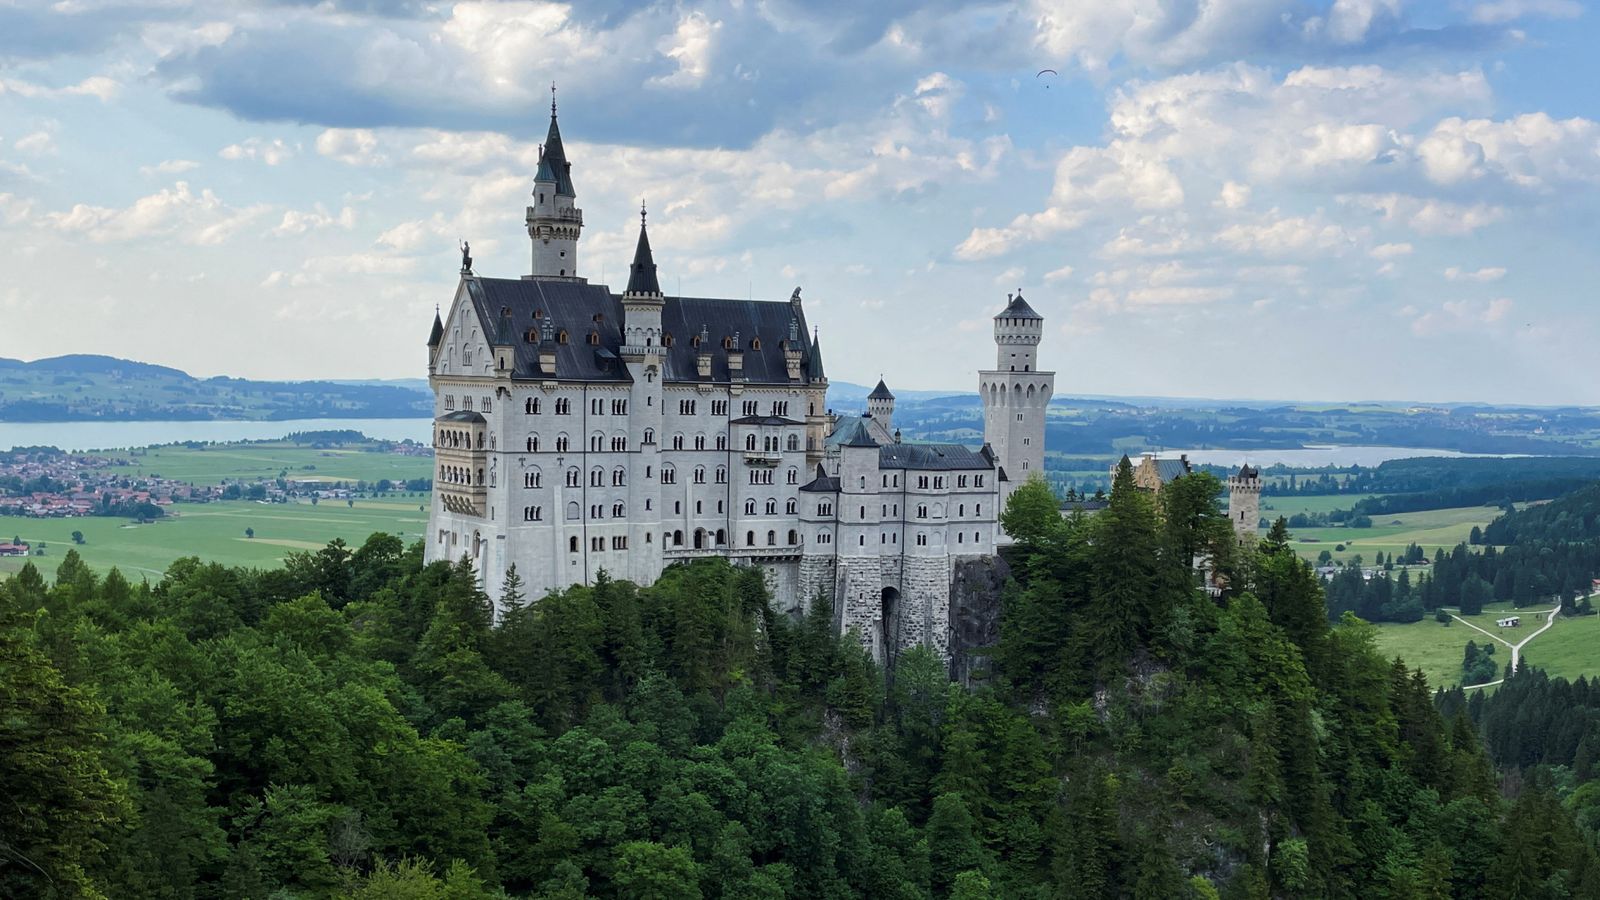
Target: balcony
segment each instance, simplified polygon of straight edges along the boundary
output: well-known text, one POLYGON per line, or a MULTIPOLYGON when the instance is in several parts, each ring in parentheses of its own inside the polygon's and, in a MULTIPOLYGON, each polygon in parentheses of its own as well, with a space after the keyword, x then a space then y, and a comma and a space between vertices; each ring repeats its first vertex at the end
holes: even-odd
POLYGON ((782 462, 782 452, 775 450, 745 450, 743 454, 745 465, 768 468, 775 467, 782 462))

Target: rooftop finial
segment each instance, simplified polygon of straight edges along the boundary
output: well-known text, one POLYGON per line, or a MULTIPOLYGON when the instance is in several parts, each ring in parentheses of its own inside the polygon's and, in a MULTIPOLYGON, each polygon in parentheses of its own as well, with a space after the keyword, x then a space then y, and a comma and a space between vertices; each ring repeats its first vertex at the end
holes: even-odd
POLYGON ((1008 303, 1013 300, 1014 295, 1010 292, 1007 293, 1008 303))
POLYGON ((641 222, 641 227, 644 227, 646 220, 646 205, 644 200, 642 197, 640 210, 641 222))
POLYGON ((552 98, 551 107, 551 111, 553 119, 556 115, 556 83, 552 80, 551 89, 552 98))

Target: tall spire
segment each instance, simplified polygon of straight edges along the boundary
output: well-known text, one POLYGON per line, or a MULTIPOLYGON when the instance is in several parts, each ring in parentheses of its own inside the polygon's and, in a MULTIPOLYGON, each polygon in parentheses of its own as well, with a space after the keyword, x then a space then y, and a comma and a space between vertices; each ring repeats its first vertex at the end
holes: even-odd
POLYGON ((555 84, 552 83, 551 119, 540 162, 540 175, 544 174, 547 168, 552 180, 556 182, 556 196, 576 197, 570 175, 571 165, 566 158, 556 115, 555 84))
POLYGON ((654 261, 646 226, 646 211, 642 201, 641 206, 641 224, 635 256, 630 268, 629 282, 625 291, 626 295, 658 297, 662 294, 657 275, 657 267, 654 261))

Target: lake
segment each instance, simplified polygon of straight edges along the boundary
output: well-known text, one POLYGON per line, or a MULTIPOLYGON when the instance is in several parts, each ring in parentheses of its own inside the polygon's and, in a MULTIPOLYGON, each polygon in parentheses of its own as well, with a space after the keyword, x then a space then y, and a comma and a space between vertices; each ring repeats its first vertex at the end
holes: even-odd
MULTIPOLYGON (((1258 449, 1244 450, 1218 449, 1162 451, 1158 455, 1164 458, 1173 458, 1186 453, 1191 463, 1233 467, 1248 463, 1257 467, 1268 467, 1280 464, 1292 467, 1361 466, 1372 467, 1389 460, 1417 457, 1467 458, 1500 456, 1496 454, 1479 454, 1440 449, 1367 446, 1320 445, 1294 449, 1258 449)), ((1503 456, 1520 456, 1524 454, 1507 454, 1503 456)))
MULTIPOLYGON (((408 438, 424 444, 431 440, 431 420, 424 418, 372 419, 308 419, 273 421, 192 421, 24 423, 0 423, 0 452, 19 446, 51 445, 69 451, 138 447, 187 441, 218 442, 277 439, 294 432, 350 429, 378 439, 401 440, 408 438)), ((1266 449, 1244 450, 1212 449, 1164 451, 1158 455, 1171 458, 1185 452, 1193 463, 1235 467, 1247 462, 1256 466, 1285 465, 1303 467, 1363 465, 1373 467, 1386 460, 1410 457, 1461 457, 1490 456, 1441 449, 1362 446, 1317 446, 1294 449, 1266 449)))
POLYGON ((19 446, 53 446, 69 451, 139 447, 187 441, 219 442, 276 439, 295 432, 351 429, 377 439, 431 442, 431 420, 426 418, 366 419, 309 419, 270 421, 176 421, 29 423, 0 422, 0 452, 19 446))

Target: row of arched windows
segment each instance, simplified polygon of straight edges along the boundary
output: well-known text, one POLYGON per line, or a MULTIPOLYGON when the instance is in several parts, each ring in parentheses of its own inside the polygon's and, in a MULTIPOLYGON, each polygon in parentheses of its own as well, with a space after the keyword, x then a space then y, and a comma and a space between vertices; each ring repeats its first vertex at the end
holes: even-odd
POLYGON ((448 484, 472 486, 470 485, 484 486, 484 471, 481 467, 476 470, 476 480, 474 481, 472 470, 465 467, 453 466, 440 466, 438 479, 441 483, 448 484))

